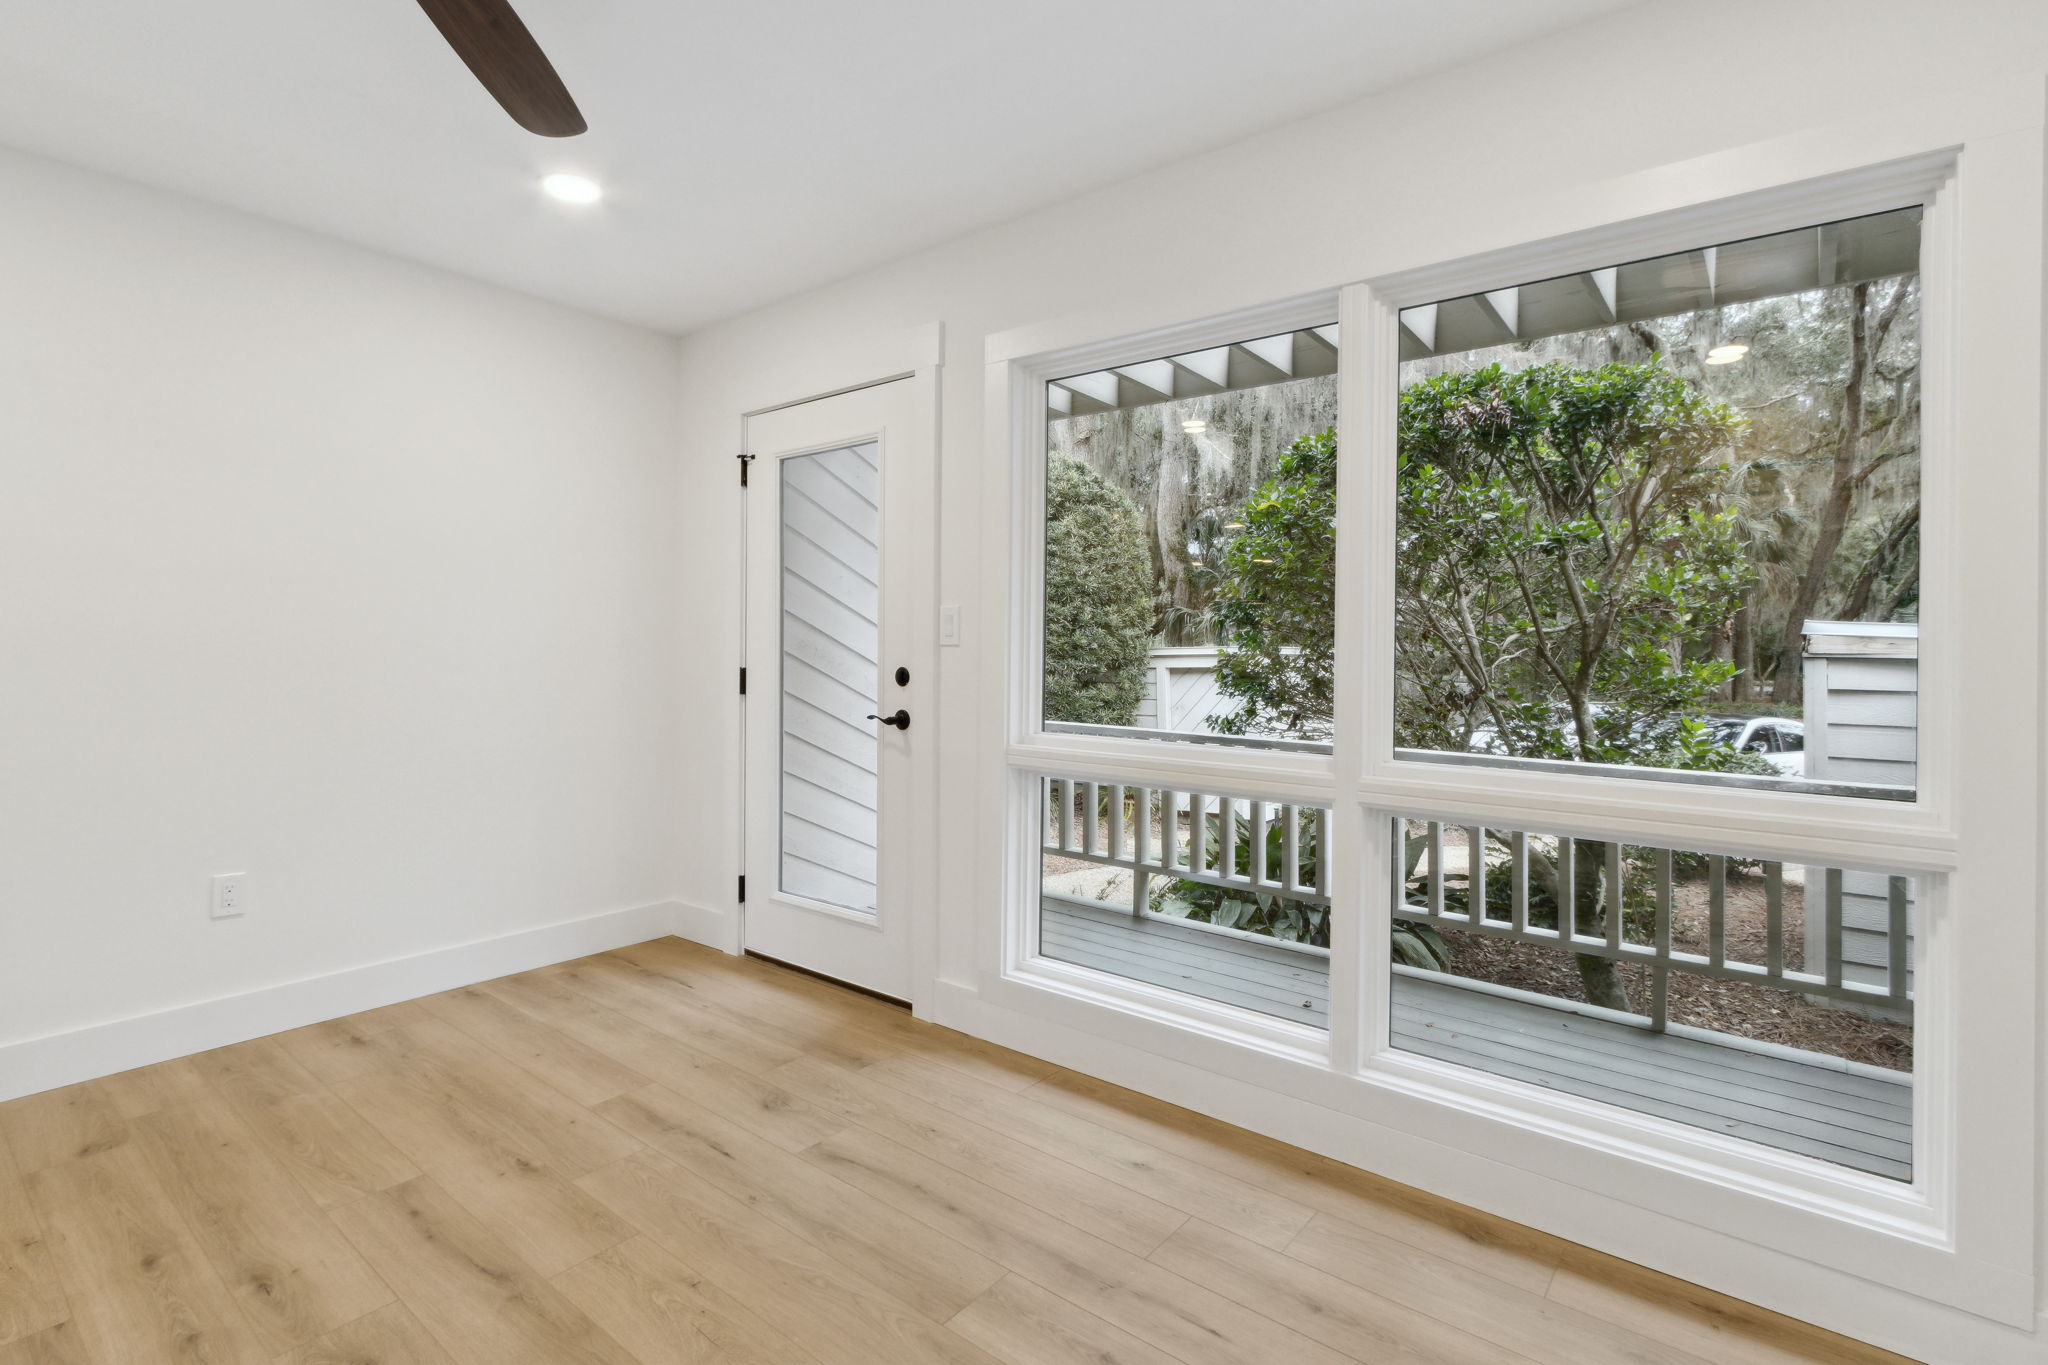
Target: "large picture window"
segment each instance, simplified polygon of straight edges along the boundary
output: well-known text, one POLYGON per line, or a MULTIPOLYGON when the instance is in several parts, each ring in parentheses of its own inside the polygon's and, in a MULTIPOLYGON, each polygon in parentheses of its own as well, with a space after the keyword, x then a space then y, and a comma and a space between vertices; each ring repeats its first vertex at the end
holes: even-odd
POLYGON ((2036 1068, 2009 1048, 2035 1010, 2041 563, 2037 259, 1976 206, 2036 207, 2039 159, 2017 147, 1996 172, 1935 153, 1687 205, 1678 181, 1627 182, 1642 210, 1600 222, 1587 202, 1536 200, 1526 237, 1468 202, 1455 235, 1479 253, 1433 263, 1411 234, 1360 234, 1357 257, 1387 269, 1326 295, 1109 340, 1050 322, 990 342, 992 390, 1016 439, 1012 531, 1002 562, 1013 597, 1004 935, 980 960, 987 987, 1106 1048, 1174 1059, 1189 1093, 1259 1114, 1264 1091, 1310 1107, 1300 1131, 1379 1152, 1379 1131, 1647 1210, 1721 1239, 1770 1235, 1783 1255, 1960 1304, 1988 1291, 1978 1263, 2021 1264, 2033 1242, 2017 1218, 1985 1233, 2028 1158, 2000 1136, 2035 1107, 2036 1068))
POLYGON ((1920 556, 1919 208, 1907 208, 1443 300, 1401 311, 1396 514, 1395 745, 1475 762, 1564 762, 1762 779, 1752 783, 1911 800, 1916 786, 1920 556))

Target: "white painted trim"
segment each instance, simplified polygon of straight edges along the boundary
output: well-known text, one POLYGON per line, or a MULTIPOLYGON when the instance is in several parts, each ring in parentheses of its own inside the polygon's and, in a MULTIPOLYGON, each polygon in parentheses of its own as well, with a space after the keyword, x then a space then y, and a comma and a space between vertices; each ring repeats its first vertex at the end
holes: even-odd
POLYGON ((678 902, 672 932, 674 936, 736 956, 743 951, 739 938, 740 924, 738 916, 729 909, 678 902))
POLYGON ((780 366, 772 379, 755 381, 739 398, 742 418, 897 380, 940 368, 943 362, 944 331, 942 322, 932 321, 878 336, 866 335, 824 344, 817 353, 780 366))
MULTIPOLYGON (((1292 1066, 1270 1053, 1253 1054, 1257 1067, 1221 1065, 1177 1048, 1174 1028, 1151 1032, 1156 1048, 1103 1036, 1098 1010, 1043 1010, 1037 1003, 940 982, 938 1023, 1585 1245, 1799 1319, 1939 1365, 2039 1365, 2048 1316, 2025 1315, 2034 1332, 1901 1293, 1898 1289, 1785 1254, 1761 1227, 1755 1240, 1709 1231, 1630 1201, 1532 1173, 1522 1166, 1329 1106, 1328 1098, 1269 1083, 1275 1067, 1321 1079, 1332 1074, 1307 1062, 1292 1066)), ((2000 1287, 2032 1293, 2030 1283, 2000 1287)))
POLYGON ((693 909, 675 901, 662 901, 468 942, 0 1046, 0 1101, 67 1085, 653 939, 670 936, 693 909))

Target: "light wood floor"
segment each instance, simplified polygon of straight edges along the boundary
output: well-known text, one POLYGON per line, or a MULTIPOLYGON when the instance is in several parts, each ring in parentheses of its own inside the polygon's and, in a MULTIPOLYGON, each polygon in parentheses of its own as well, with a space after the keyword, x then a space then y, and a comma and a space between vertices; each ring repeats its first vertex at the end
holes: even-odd
POLYGON ((0 1365, 683 1365, 1081 1365, 1771 1365, 1897 1361, 1888 1355, 1140 1096, 914 1020, 896 1008, 775 967, 665 940, 0 1104, 0 1365))

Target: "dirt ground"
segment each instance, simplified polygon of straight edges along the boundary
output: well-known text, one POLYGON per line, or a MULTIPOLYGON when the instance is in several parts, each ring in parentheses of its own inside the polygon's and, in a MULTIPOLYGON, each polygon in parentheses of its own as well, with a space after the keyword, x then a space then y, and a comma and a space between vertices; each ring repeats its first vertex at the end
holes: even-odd
MULTIPOLYGON (((1679 1023, 1904 1071, 1912 1066, 1912 1027, 1817 1003, 1794 992, 1677 972, 1670 974, 1670 1019, 1679 1023)), ((1561 949, 1448 931, 1455 974, 1575 1001, 1585 1000, 1575 957, 1561 949)), ((1727 891, 1727 956, 1734 961, 1762 963, 1766 954, 1766 906, 1762 876, 1730 870, 1727 891)), ((1703 880, 1679 884, 1674 892, 1673 946, 1703 955, 1707 950, 1708 888, 1703 880)), ((1788 880, 1784 898, 1788 967, 1801 966, 1801 887, 1788 880)), ((1630 966, 1622 970, 1632 1002, 1645 1009, 1650 993, 1650 972, 1630 966)))

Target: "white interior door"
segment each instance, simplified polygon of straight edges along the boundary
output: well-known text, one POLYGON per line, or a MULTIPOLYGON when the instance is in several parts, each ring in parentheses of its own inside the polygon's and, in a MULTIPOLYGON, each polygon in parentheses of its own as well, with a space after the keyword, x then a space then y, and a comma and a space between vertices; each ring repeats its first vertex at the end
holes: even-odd
POLYGON ((748 559, 744 944, 748 950, 904 1000, 911 996, 911 906, 907 820, 914 756, 928 737, 917 701, 929 613, 919 608, 918 590, 929 591, 929 574, 914 569, 930 481, 924 442, 916 430, 918 385, 903 379, 749 418, 746 504, 748 559))

